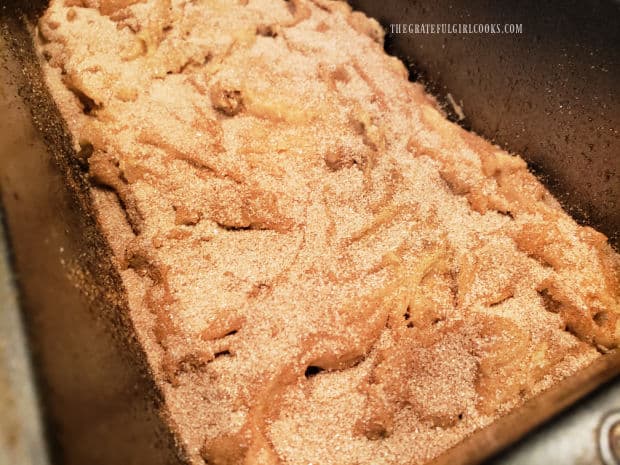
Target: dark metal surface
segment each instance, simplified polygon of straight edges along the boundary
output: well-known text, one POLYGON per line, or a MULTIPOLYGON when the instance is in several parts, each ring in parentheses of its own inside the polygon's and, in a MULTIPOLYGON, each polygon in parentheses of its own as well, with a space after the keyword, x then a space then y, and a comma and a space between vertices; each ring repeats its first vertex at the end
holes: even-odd
POLYGON ((388 34, 386 49, 412 64, 413 76, 426 83, 430 91, 444 100, 448 93, 462 106, 466 117, 461 124, 492 140, 512 152, 522 154, 532 168, 578 221, 591 225, 608 235, 615 247, 619 247, 620 203, 620 98, 618 91, 620 80, 620 3, 613 0, 521 1, 470 0, 466 2, 451 0, 420 1, 416 0, 352 0, 351 4, 387 25, 397 23, 478 23, 523 24, 523 33, 512 35, 478 34, 388 34))

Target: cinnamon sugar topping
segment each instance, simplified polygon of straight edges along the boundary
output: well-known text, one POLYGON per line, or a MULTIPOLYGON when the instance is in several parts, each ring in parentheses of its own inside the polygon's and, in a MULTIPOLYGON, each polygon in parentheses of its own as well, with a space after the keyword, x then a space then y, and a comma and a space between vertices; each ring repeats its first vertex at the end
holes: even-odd
POLYGON ((49 84, 76 142, 76 150, 88 145, 87 161, 100 221, 114 248, 131 305, 131 316, 163 394, 172 426, 193 464, 424 464, 475 431, 588 364, 620 340, 618 283, 619 259, 600 234, 576 224, 516 157, 449 122, 419 84, 408 82, 404 65, 383 52, 381 26, 341 2, 326 0, 204 0, 53 0, 39 25, 49 84))

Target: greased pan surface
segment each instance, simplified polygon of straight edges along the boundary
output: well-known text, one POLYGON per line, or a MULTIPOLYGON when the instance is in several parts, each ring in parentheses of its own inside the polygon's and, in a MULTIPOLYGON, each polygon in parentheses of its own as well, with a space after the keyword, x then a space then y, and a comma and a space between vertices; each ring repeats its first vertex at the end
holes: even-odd
POLYGON ((415 0, 351 0, 354 6, 379 20, 389 30, 391 24, 522 24, 522 34, 388 34, 386 48, 412 65, 414 77, 422 80, 436 96, 445 99, 448 92, 462 108, 466 118, 460 123, 523 157, 574 218, 605 233, 617 251, 619 246, 620 206, 620 95, 617 88, 620 68, 620 3, 612 0, 545 2, 530 0, 515 3, 484 0, 457 2, 450 0, 421 1, 415 0))

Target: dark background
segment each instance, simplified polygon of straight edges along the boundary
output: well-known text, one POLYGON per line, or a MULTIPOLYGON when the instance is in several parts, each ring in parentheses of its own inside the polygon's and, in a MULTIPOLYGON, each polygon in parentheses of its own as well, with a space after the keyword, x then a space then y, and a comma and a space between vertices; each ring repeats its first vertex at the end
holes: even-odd
MULTIPOLYGON (((353 6, 376 18, 386 27, 391 23, 522 23, 523 34, 472 34, 468 35, 416 34, 387 34, 386 50, 404 59, 410 66, 412 79, 420 80, 445 104, 447 92, 461 105, 466 117, 460 124, 488 138, 510 151, 522 155, 533 170, 578 221, 592 226, 608 235, 614 247, 619 248, 620 200, 620 101, 617 90, 620 83, 620 3, 612 0, 523 1, 517 2, 482 0, 457 1, 447 0, 420 1, 416 0, 352 0, 353 6)), ((456 120, 450 106, 445 109, 456 120)))

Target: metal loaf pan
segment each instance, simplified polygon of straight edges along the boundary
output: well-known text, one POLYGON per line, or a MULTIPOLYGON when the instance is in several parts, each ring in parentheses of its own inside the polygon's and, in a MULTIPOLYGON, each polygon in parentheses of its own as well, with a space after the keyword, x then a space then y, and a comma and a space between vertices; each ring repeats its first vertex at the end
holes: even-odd
MULTIPOLYGON (((66 165, 71 146, 59 114, 44 87, 28 28, 45 7, 45 0, 0 0, 0 66, 4 75, 1 99, 0 189, 13 249, 15 267, 55 464, 67 465, 136 463, 157 465, 187 463, 160 413, 161 398, 151 380, 141 349, 136 344, 119 280, 110 261, 110 252, 99 232, 86 193, 87 185, 77 168, 66 165), (76 276, 97 283, 90 295, 74 285, 76 276)), ((387 36, 387 49, 412 65, 412 78, 423 80, 442 102, 449 93, 462 107, 467 118, 459 122, 514 152, 522 154, 547 185, 577 219, 604 231, 618 247, 619 202, 620 110, 617 91, 620 15, 617 4, 610 1, 520 2, 517 12, 504 9, 496 2, 476 0, 457 4, 449 1, 356 0, 351 3, 387 25, 391 23, 523 23, 522 36, 478 36, 406 35, 387 36)), ((477 464, 620 372, 620 352, 614 351, 599 358, 595 363, 482 430, 475 433, 437 459, 435 465, 477 464)))

